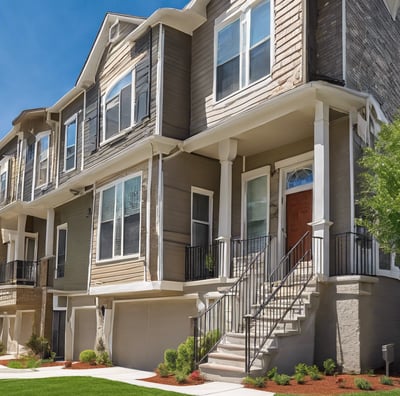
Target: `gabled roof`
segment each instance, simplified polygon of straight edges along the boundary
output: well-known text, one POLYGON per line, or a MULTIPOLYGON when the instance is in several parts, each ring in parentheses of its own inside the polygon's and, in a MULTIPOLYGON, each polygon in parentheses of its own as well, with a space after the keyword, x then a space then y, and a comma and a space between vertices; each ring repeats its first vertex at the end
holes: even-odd
POLYGON ((25 118, 31 118, 40 115, 45 115, 46 113, 46 108, 42 107, 40 108, 36 108, 23 110, 12 122, 13 127, 14 126, 20 122, 25 118))

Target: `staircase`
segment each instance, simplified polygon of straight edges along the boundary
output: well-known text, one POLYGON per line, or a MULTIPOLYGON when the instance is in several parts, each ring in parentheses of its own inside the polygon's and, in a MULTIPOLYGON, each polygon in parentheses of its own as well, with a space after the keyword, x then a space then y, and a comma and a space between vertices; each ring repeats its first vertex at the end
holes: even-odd
MULTIPOLYGON (((253 267, 261 264, 252 261, 234 286, 229 290, 203 314, 209 319, 217 314, 216 306, 225 320, 235 318, 234 322, 228 321, 232 326, 218 331, 220 338, 198 362, 202 373, 208 380, 220 380, 240 383, 245 375, 258 376, 264 375, 271 367, 278 366, 280 371, 290 373, 297 362, 311 364, 314 352, 313 347, 315 314, 318 302, 317 283, 313 271, 315 258, 311 255, 317 244, 309 234, 305 234, 302 238, 281 261, 273 272, 259 274, 253 267), (251 304, 240 307, 241 293, 251 294, 251 304), (237 302, 234 307, 227 304, 227 296, 237 302), (253 292, 246 290, 250 286, 253 292), (256 272, 258 277, 252 276, 256 272)), ((269 257, 268 248, 257 257, 269 257)), ((200 316, 195 324, 202 323, 200 316)))

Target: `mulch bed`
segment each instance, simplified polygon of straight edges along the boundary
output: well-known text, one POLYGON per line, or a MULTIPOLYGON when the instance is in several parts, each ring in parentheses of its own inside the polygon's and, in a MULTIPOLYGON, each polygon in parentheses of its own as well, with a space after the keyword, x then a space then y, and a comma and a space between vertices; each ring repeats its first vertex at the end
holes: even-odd
POLYGON ((174 375, 170 375, 167 377, 162 377, 157 373, 152 377, 146 378, 140 380, 152 383, 156 383, 175 386, 190 386, 202 384, 205 382, 203 378, 196 379, 192 379, 189 375, 187 379, 184 383, 178 383, 174 375))
MULTIPOLYGON (((43 363, 39 366, 42 367, 47 367, 64 366, 65 369, 86 369, 105 368, 109 366, 101 365, 92 365, 88 363, 78 362, 72 362, 71 366, 70 367, 66 367, 66 362, 62 361, 55 361, 53 362, 49 362, 43 363)), ((9 360, 0 360, 0 365, 6 366, 12 361, 18 361, 18 359, 11 359, 9 360)))

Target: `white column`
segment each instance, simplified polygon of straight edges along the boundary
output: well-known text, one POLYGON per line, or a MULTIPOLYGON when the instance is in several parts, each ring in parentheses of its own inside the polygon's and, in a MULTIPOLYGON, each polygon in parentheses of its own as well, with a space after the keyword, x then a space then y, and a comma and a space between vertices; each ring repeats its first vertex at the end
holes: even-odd
POLYGON ((54 255, 54 219, 55 213, 53 208, 48 208, 50 209, 47 209, 46 232, 45 254, 46 258, 54 255))
POLYGON ((26 222, 27 216, 22 214, 20 214, 19 216, 18 214, 17 235, 15 241, 15 252, 14 259, 17 260, 24 260, 25 258, 25 251, 24 253, 25 245, 25 232, 26 222))
POLYGON ((220 183, 219 215, 219 220, 218 239, 224 243, 223 257, 221 261, 221 267, 222 265, 220 276, 225 278, 229 277, 230 271, 230 248, 231 228, 232 206, 232 163, 237 154, 237 140, 228 139, 219 143, 219 157, 221 166, 220 183))
POLYGON ((329 177, 329 106, 321 101, 317 101, 315 108, 314 137, 314 170, 313 203, 313 220, 312 224, 314 236, 322 238, 321 244, 314 245, 322 248, 314 253, 316 266, 315 273, 325 277, 329 277, 329 229, 332 224, 329 219, 329 186, 330 182, 329 177))

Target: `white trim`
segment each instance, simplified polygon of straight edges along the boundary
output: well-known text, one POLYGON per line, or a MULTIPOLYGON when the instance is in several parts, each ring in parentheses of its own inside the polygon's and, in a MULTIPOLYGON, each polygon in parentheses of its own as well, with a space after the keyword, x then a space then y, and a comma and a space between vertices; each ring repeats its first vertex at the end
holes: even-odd
POLYGON ((135 292, 152 291, 172 291, 183 292, 183 282, 163 281, 154 281, 146 282, 134 282, 119 284, 111 284, 107 285, 91 286, 89 289, 89 295, 112 295, 135 292))
POLYGON ((148 169, 147 186, 146 197, 147 195, 146 204, 146 249, 145 247, 146 255, 145 253, 146 264, 144 268, 144 280, 147 281, 147 272, 150 271, 150 263, 151 241, 151 224, 150 226, 151 218, 151 200, 152 184, 152 180, 153 156, 151 156, 148 161, 148 169))
POLYGON ((265 176, 267 177, 267 193, 266 200, 267 198, 266 213, 266 226, 265 235, 269 235, 270 219, 270 171, 271 167, 268 165, 263 167, 252 170, 247 172, 243 172, 241 176, 242 189, 241 204, 241 239, 247 239, 247 190, 248 182, 257 178, 265 176))
MULTIPOLYGON (((1 192, 1 178, 4 173, 6 174, 5 180, 5 184, 4 197, 0 202, 0 204, 3 204, 7 202, 8 194, 9 193, 8 189, 8 185, 10 181, 9 178, 10 174, 9 169, 9 164, 12 158, 11 156, 5 156, 0 162, 0 194, 1 192)), ((18 173, 19 175, 19 171, 17 171, 18 173)))
POLYGON ((211 244, 213 238, 212 237, 213 215, 213 199, 214 193, 213 191, 193 186, 191 188, 191 233, 190 231, 191 237, 191 246, 193 246, 193 193, 205 196, 207 196, 209 200, 209 205, 208 222, 198 221, 200 220, 196 220, 195 219, 196 223, 204 224, 208 224, 209 230, 209 239, 208 243, 211 244))
POLYGON ((120 35, 120 22, 118 18, 109 28, 108 35, 108 39, 109 43, 113 43, 117 41, 119 39, 120 35), (112 35, 112 31, 115 27, 116 29, 116 34, 113 38, 112 35))
POLYGON ((163 111, 163 96, 164 74, 164 56, 165 34, 164 27, 162 23, 160 23, 158 50, 157 76, 156 87, 157 96, 156 99, 156 124, 155 135, 162 135, 163 111))
POLYGON ((314 157, 314 151, 311 151, 298 155, 282 160, 275 162, 275 169, 285 168, 288 167, 292 166, 297 165, 300 163, 308 161, 312 161, 314 157))
POLYGON ((83 110, 81 126, 81 157, 80 155, 81 163, 81 171, 85 170, 84 169, 85 158, 85 124, 86 116, 87 96, 87 91, 85 88, 83 95, 83 110))
POLYGON ((163 247, 164 247, 163 240, 163 226, 164 208, 163 185, 163 160, 161 152, 159 155, 159 159, 158 190, 158 207, 157 214, 158 214, 156 222, 156 227, 158 234, 158 250, 157 271, 158 281, 162 281, 164 272, 163 263, 164 252, 163 247))
POLYGON ((33 179, 32 184, 33 182, 32 195, 32 202, 35 197, 35 190, 42 187, 43 188, 49 184, 50 180, 50 157, 51 135, 51 130, 47 130, 49 131, 44 131, 37 134, 35 138, 34 162, 33 173, 33 179), (46 160, 47 158, 47 164, 46 181, 40 185, 36 185, 36 177, 38 161, 39 160, 38 155, 38 145, 40 141, 47 137, 48 139, 48 144, 46 160))
MULTIPOLYGON (((134 259, 140 259, 141 255, 141 238, 142 212, 142 205, 143 173, 142 171, 139 171, 113 181, 103 186, 97 190, 100 195, 98 210, 99 210, 97 229, 96 263, 106 263, 119 261, 123 260, 134 259), (138 178, 136 177, 140 177, 140 186, 139 209, 139 230, 138 237, 139 235, 138 246, 138 252, 133 254, 127 255, 123 255, 123 243, 121 243, 121 256, 114 256, 114 246, 115 240, 114 236, 115 230, 115 200, 114 203, 113 236, 112 247, 112 257, 105 259, 100 259, 99 255, 100 249, 100 244, 101 216, 101 212, 103 196, 104 191, 110 188, 115 187, 121 183, 123 187, 124 182, 128 180, 138 178)), ((121 239, 123 242, 123 229, 121 232, 121 239)))
POLYGON ((78 113, 75 113, 74 115, 67 119, 64 123, 64 157, 63 172, 66 173, 70 172, 76 169, 77 167, 77 152, 78 130, 78 113), (74 123, 75 123, 75 129, 74 150, 74 163, 72 167, 70 169, 66 169, 67 157, 67 130, 69 126, 74 123))
POLYGON ((67 256, 68 236, 68 222, 57 226, 56 247, 55 267, 55 271, 54 278, 58 280, 58 264, 59 266, 58 260, 59 254, 58 256, 59 250, 59 232, 62 230, 66 231, 65 243, 64 264, 64 274, 63 278, 65 275, 65 268, 67 260, 67 256))
MULTIPOLYGON (((92 272, 93 260, 93 256, 92 252, 93 248, 94 228, 95 220, 94 222, 95 216, 95 212, 93 211, 97 210, 99 214, 100 212, 100 207, 99 205, 96 209, 96 205, 97 187, 95 182, 93 185, 92 207, 91 225, 90 230, 91 230, 90 235, 90 246, 88 254, 88 264, 89 262, 88 269, 87 286, 86 290, 89 290, 91 282, 92 272)), ((96 243, 96 251, 97 249, 98 243, 97 245, 96 243)), ((96 230, 96 231, 98 235, 98 230, 96 230)), ((96 252, 96 256, 97 258, 97 254, 96 252)))

